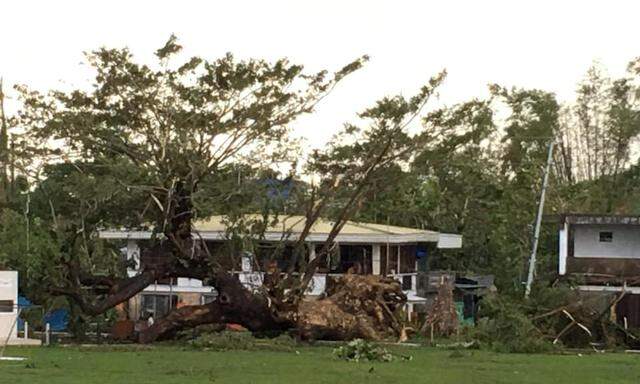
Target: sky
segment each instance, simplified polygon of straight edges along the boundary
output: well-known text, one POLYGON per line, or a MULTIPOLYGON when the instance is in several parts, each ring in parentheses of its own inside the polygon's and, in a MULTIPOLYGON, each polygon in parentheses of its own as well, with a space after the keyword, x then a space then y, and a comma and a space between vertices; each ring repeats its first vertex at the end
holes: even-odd
MULTIPOLYGON (((163 1, 122 0, 46 1, 3 1, 0 6, 0 74, 7 88, 15 84, 25 84, 39 90, 86 86, 92 75, 83 63, 83 52, 100 47, 128 47, 140 61, 151 61, 153 53, 174 32, 185 49, 185 56, 197 55, 214 59, 228 52, 242 58, 253 57, 271 59, 286 57, 312 71, 326 69, 333 72, 364 53, 372 57, 365 67, 343 81, 332 94, 321 103, 314 114, 300 118, 293 124, 296 134, 305 138, 309 147, 319 147, 359 112, 382 97, 399 94, 410 96, 435 73, 447 68, 448 76, 436 103, 452 104, 487 95, 487 84, 545 89, 556 93, 560 101, 571 101, 577 83, 596 59, 614 76, 622 76, 629 60, 640 55, 640 42, 637 31, 637 17, 640 13, 640 1, 505 1, 489 0, 477 1, 341 0, 305 1, 301 0, 163 1)), ((15 97, 7 102, 9 111, 17 107, 15 97)))

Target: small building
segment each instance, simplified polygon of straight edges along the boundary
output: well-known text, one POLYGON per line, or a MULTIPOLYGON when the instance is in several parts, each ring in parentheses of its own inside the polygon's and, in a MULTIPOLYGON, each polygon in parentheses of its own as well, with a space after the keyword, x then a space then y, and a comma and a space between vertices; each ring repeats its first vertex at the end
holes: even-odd
MULTIPOLYGON (((417 295, 418 259, 427 258, 432 249, 461 248, 461 235, 412 228, 348 221, 335 240, 330 262, 320 266, 307 293, 311 296, 322 294, 333 279, 347 273, 383 275, 395 278, 401 283, 409 301, 407 310, 412 311, 415 303, 423 303, 426 299, 417 295)), ((175 306, 203 304, 215 299, 216 293, 213 287, 203 285, 202 281, 189 278, 179 278, 172 280, 158 281, 130 300, 125 310, 132 321, 149 316, 156 318, 163 317, 175 306)), ((153 262, 152 257, 144 251, 151 245, 152 232, 147 230, 104 230, 99 233, 100 238, 126 242, 126 247, 123 251, 131 267, 128 272, 131 277, 144 269, 146 264, 153 262)), ((261 246, 267 248, 286 239, 282 259, 275 260, 282 271, 288 266, 288 254, 301 233, 305 223, 305 216, 285 216, 265 231, 261 246)), ((241 260, 233 271, 247 287, 261 285, 264 275, 262 271, 267 269, 261 256, 245 252, 237 259, 241 260), (262 268, 254 267, 262 264, 262 268)), ((227 228, 223 216, 216 216, 193 224, 198 236, 213 250, 227 240, 227 228)), ((306 239, 309 260, 313 259, 328 237, 334 223, 320 218, 313 226, 306 239)))
POLYGON ((18 297, 18 273, 15 271, 0 271, 0 340, 1 346, 7 339, 10 341, 17 339, 18 297))
POLYGON ((578 283, 578 289, 583 292, 612 293, 627 292, 616 307, 616 317, 630 327, 640 327, 640 216, 584 214, 566 214, 560 216, 558 272, 561 277, 570 278, 578 283))

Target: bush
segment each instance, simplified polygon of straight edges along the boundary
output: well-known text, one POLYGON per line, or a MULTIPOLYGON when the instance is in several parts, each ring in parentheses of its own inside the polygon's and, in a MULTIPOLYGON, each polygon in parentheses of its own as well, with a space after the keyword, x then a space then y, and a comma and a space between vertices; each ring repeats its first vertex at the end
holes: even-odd
POLYGON ((366 361, 370 361, 389 362, 393 360, 393 355, 387 350, 370 342, 360 339, 356 339, 344 345, 334 349, 333 352, 334 356, 342 360, 355 362, 366 361))
POLYGON ((247 332, 236 332, 224 331, 217 333, 206 333, 202 334, 190 342, 191 346, 197 349, 226 350, 247 350, 254 349, 255 345, 253 336, 247 332))
POLYGON ((475 339, 491 349, 498 352, 521 353, 535 353, 551 351, 554 347, 534 325, 520 304, 506 297, 494 296, 484 298, 481 305, 478 324, 472 332, 475 339))

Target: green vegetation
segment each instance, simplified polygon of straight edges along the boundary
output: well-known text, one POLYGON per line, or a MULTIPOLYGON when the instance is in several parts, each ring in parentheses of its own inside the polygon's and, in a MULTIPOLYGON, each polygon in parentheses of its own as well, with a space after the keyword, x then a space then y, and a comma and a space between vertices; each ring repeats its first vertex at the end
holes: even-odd
POLYGON ((250 332, 221 331, 223 332, 217 332, 203 333, 196 338, 188 342, 188 345, 195 349, 207 351, 252 350, 264 350, 286 352, 294 351, 297 346, 296 340, 285 334, 272 338, 257 338, 252 336, 250 332))
POLYGON ((518 303, 499 296, 485 298, 483 302, 480 319, 476 327, 469 328, 474 338, 487 347, 496 352, 523 353, 533 353, 548 352, 554 348, 549 339, 545 339, 538 328, 537 329, 533 323, 529 314, 525 312, 518 303))
POLYGON ((4 383, 54 384, 95 383, 152 383, 156 384, 173 383, 335 383, 339 382, 364 383, 550 383, 558 384, 567 383, 640 383, 640 356, 624 354, 552 355, 499 354, 481 351, 463 351, 455 355, 451 351, 422 348, 394 350, 398 353, 412 353, 413 361, 396 360, 390 363, 349 363, 333 358, 331 347, 302 347, 293 352, 251 351, 231 351, 221 352, 185 350, 169 347, 127 347, 120 350, 111 347, 99 348, 8 348, 8 355, 29 356, 28 362, 0 362, 0 381, 4 383))
POLYGON ((335 357, 341 360, 356 362, 362 362, 360 361, 369 362, 377 361, 384 362, 392 362, 394 357, 387 349, 365 340, 360 339, 356 339, 334 349, 333 353, 335 357))

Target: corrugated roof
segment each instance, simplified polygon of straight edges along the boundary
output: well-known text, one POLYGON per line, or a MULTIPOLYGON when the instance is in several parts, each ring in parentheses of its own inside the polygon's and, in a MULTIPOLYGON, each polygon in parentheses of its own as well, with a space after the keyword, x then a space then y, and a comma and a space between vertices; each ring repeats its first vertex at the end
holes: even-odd
MULTIPOLYGON (((426 230, 380 224, 376 224, 348 221, 341 230, 341 234, 345 234, 361 235, 365 234, 376 235, 401 235, 424 234, 438 234, 438 232, 426 230)), ((276 224, 269 227, 266 232, 274 232, 281 233, 285 232, 300 233, 304 229, 306 218, 300 215, 293 215, 289 216, 281 216, 276 224)), ((224 216, 213 216, 205 220, 199 220, 194 223, 194 227, 201 232, 223 232, 226 228, 224 216)), ((319 218, 314 224, 311 230, 311 234, 329 234, 335 223, 336 222, 330 220, 319 218)), ((256 215, 252 215, 257 219, 260 217, 256 215)))
MULTIPOLYGON (((462 240, 461 235, 441 233, 434 231, 388 225, 348 221, 334 240, 340 243, 365 243, 369 244, 433 242, 437 243, 438 248, 461 248, 462 240)), ((300 215, 280 216, 277 221, 268 227, 264 234, 264 239, 268 241, 280 241, 284 238, 291 240, 296 240, 303 230, 306 218, 300 215)), ((194 224, 194 228, 204 240, 225 240, 227 226, 225 216, 213 216, 203 220, 197 220, 194 224)), ((153 233, 148 230, 121 230, 101 230, 99 236, 106 239, 150 239, 153 233)), ((336 222, 326 219, 318 219, 312 227, 310 232, 305 239, 310 242, 322 242, 326 240, 336 222)), ((245 218, 261 220, 260 215, 252 215, 245 218)))

